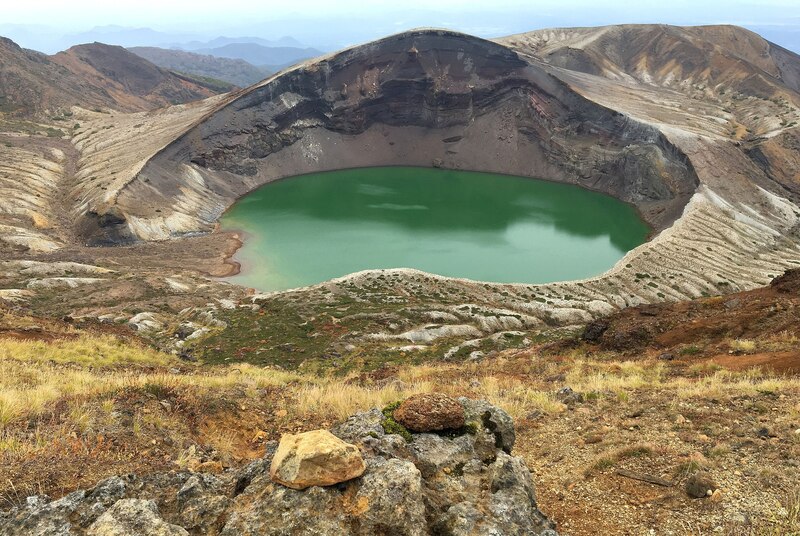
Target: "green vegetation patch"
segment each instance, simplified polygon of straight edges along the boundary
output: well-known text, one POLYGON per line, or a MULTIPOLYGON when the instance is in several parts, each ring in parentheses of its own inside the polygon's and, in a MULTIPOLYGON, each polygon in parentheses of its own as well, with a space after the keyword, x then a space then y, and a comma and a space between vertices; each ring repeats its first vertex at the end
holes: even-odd
POLYGON ((397 434, 404 438, 407 442, 411 442, 413 438, 410 431, 405 427, 394 419, 394 411, 401 405, 402 401, 397 401, 387 405, 382 411, 384 418, 381 423, 381 424, 386 434, 397 434))

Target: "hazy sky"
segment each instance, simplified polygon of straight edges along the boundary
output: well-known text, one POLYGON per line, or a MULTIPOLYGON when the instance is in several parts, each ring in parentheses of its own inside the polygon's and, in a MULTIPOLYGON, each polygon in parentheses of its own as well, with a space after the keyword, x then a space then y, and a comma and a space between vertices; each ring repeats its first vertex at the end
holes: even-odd
POLYGON ((493 0, 489 2, 471 2, 463 0, 405 0, 401 2, 366 0, 296 0, 292 1, 236 0, 134 0, 29 0, 3 2, 2 17, 6 23, 34 23, 85 28, 106 24, 159 26, 172 31, 190 24, 204 25, 235 24, 254 19, 267 20, 324 15, 365 17, 389 14, 394 17, 404 11, 429 10, 454 14, 495 12, 499 13, 553 16, 584 18, 587 13, 602 13, 631 19, 648 18, 662 20, 666 17, 674 19, 706 19, 710 22, 733 20, 761 23, 782 23, 787 17, 800 17, 800 2, 796 0, 728 0, 693 1, 613 0, 602 2, 587 0, 493 0))
POLYGON ((496 0, 477 2, 465 0, 405 0, 401 2, 366 0, 192 0, 168 1, 164 0, 3 0, 1 29, 8 33, 11 24, 50 26, 49 32, 61 34, 83 32, 96 26, 119 25, 130 27, 147 27, 165 32, 206 37, 222 35, 252 35, 269 38, 291 35, 310 45, 329 49, 370 39, 395 31, 421 26, 446 27, 488 37, 547 27, 646 22, 677 24, 733 23, 750 27, 770 27, 779 34, 800 37, 800 0, 613 0, 602 2, 587 0, 496 0))

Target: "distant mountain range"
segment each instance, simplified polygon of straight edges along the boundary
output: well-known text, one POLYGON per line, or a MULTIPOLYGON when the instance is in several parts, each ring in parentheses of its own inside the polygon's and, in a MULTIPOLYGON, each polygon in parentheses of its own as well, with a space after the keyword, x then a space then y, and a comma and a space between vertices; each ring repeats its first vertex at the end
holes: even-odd
POLYGON ((162 32, 147 28, 132 28, 114 25, 96 27, 84 32, 74 33, 63 36, 64 44, 99 42, 126 47, 137 46, 158 46, 167 43, 175 43, 195 39, 193 34, 178 34, 162 32))
MULTIPOLYGON (((10 39, 0 37, 0 114, 40 118, 69 117, 69 108, 76 105, 86 108, 114 109, 124 111, 140 111, 201 99, 231 90, 235 86, 246 87, 263 80, 274 70, 323 53, 317 49, 288 46, 269 47, 263 44, 266 40, 254 38, 260 43, 238 43, 236 38, 220 38, 207 42, 195 42, 190 46, 203 46, 224 43, 220 47, 201 49, 197 51, 173 50, 155 47, 136 47, 131 51, 121 46, 95 43, 74 46, 51 56, 21 47, 10 39)), ((279 42, 294 43, 291 38, 282 38, 279 42)), ((152 30, 144 33, 153 36, 152 30)))
POLYGON ((181 73, 224 81, 240 87, 246 87, 258 82, 269 76, 272 71, 268 69, 255 66, 241 59, 220 57, 181 50, 169 49, 154 47, 133 47, 128 50, 160 67, 181 73))
POLYGON ((222 58, 241 59, 253 65, 275 71, 304 60, 322 55, 324 53, 317 49, 280 46, 281 47, 267 46, 255 43, 231 43, 219 47, 198 49, 193 52, 200 54, 206 54, 222 58))
MULTIPOLYGON (((154 47, 192 51, 217 48, 234 43, 252 43, 270 47, 291 47, 304 48, 310 45, 327 52, 395 32, 402 28, 390 23, 392 16, 385 16, 378 22, 367 17, 349 16, 345 19, 309 15, 303 17, 278 19, 270 21, 243 21, 234 27, 227 27, 224 31, 229 37, 210 34, 204 32, 160 31, 145 27, 137 28, 118 25, 97 26, 85 31, 67 33, 56 27, 39 24, 17 24, 0 22, 0 35, 8 37, 26 48, 51 54, 75 45, 96 41, 128 47, 154 47), (285 37, 272 38, 278 34, 285 37)), ((474 27, 474 15, 414 10, 402 6, 403 27, 439 26, 456 29, 487 38, 530 30, 530 20, 525 18, 510 19, 500 11, 483 15, 479 29, 474 27)), ((745 25, 771 41, 796 52, 800 52, 800 17, 788 15, 777 22, 753 23, 745 25)), ((569 21, 571 26, 592 26, 620 21, 597 19, 584 14, 584 17, 571 17, 569 21)), ((566 21, 539 13, 536 18, 543 28, 563 26, 566 21)))
POLYGON ((154 47, 170 49, 178 49, 192 52, 202 49, 214 49, 230 44, 251 43, 267 47, 307 48, 305 44, 290 36, 284 36, 274 39, 255 36, 213 36, 189 33, 164 32, 145 27, 137 28, 116 25, 98 26, 86 31, 63 34, 54 28, 43 25, 0 23, 0 34, 18 43, 24 48, 31 49, 50 54, 81 44, 99 42, 126 47, 154 47))
POLYGON ((126 47, 136 55, 160 67, 184 76, 201 77, 193 81, 211 87, 215 91, 224 91, 233 86, 245 87, 262 80, 274 72, 301 61, 324 54, 321 50, 308 47, 291 36, 269 39, 255 36, 237 37, 219 36, 211 39, 195 34, 168 33, 147 28, 134 28, 115 25, 99 26, 87 31, 60 36, 51 28, 38 25, 0 24, 0 34, 16 42, 22 42, 22 48, 54 53, 80 44, 96 42, 126 47))
POLYGON ((267 47, 286 47, 305 48, 304 44, 290 36, 285 36, 275 40, 270 40, 257 37, 225 37, 221 36, 209 41, 192 41, 185 43, 177 43, 171 48, 179 48, 185 50, 194 51, 204 49, 211 49, 220 47, 231 44, 242 43, 251 43, 267 47))
MULTIPOLYGON (((191 50, 173 48, 145 47, 130 47, 130 51, 163 68, 182 73, 221 80, 242 87, 246 87, 262 80, 272 73, 304 60, 322 55, 322 51, 312 48, 304 48, 292 46, 268 46, 269 41, 257 38, 233 38, 221 37, 205 43, 193 42, 183 46, 196 46, 204 47, 191 50), (241 39, 253 39, 259 42, 240 42, 241 39), (221 46, 211 47, 216 44, 221 46)), ((295 42, 292 38, 287 37, 278 41, 286 43, 295 42)))

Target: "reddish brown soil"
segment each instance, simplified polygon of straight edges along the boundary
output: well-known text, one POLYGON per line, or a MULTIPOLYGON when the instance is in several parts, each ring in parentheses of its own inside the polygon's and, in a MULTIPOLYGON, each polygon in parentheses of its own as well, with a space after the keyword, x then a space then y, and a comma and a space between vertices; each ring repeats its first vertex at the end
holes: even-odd
POLYGON ((800 374, 800 349, 795 351, 775 352, 768 352, 745 355, 739 355, 723 354, 711 357, 710 361, 725 368, 732 370, 743 370, 749 368, 760 367, 779 374, 800 374))
MULTIPOLYGON (((784 345, 791 345, 791 336, 800 332, 800 269, 794 269, 775 279, 770 286, 746 292, 685 302, 657 304, 629 308, 609 317, 592 323, 587 328, 582 341, 599 350, 618 352, 630 357, 660 354, 666 359, 695 361, 699 358, 712 357, 722 365, 736 368, 767 365, 778 371, 796 370, 798 350, 791 348, 759 349, 759 356, 748 356, 746 360, 738 356, 726 356, 735 350, 730 344, 737 339, 758 339, 769 347, 769 340, 784 341, 784 345)), ((570 343, 560 342, 553 346, 554 351, 564 348, 570 343)))

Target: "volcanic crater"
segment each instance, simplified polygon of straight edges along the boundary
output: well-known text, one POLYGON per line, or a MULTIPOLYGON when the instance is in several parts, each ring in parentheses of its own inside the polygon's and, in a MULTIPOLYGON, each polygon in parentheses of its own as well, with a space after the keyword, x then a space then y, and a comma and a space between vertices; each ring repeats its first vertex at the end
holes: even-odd
MULTIPOLYGON (((330 292, 365 297, 376 303, 405 299, 421 285, 434 292, 442 285, 457 297, 452 304, 424 300, 423 310, 446 311, 442 338, 461 332, 485 337, 504 329, 572 328, 629 305, 686 299, 755 288, 798 263, 800 208, 795 153, 800 105, 797 56, 741 29, 725 27, 682 28, 653 26, 546 30, 490 41, 446 30, 416 29, 299 64, 244 90, 171 107, 131 114, 75 107, 67 113, 76 123, 70 144, 54 140, 26 153, 11 141, 3 151, 11 162, 24 159, 52 175, 31 205, 33 226, 17 219, 4 240, 15 247, 12 262, 76 261, 89 266, 113 266, 120 274, 103 278, 113 288, 126 273, 148 273, 154 279, 124 283, 138 288, 135 296, 150 296, 153 289, 168 288, 175 304, 202 306, 183 289, 205 288, 216 299, 240 300, 247 290, 207 281, 206 275, 226 275, 236 268, 229 259, 242 237, 217 231, 219 216, 240 197, 269 182, 306 173, 372 166, 416 166, 493 172, 574 184, 611 195, 634 205, 653 230, 653 239, 631 251, 607 273, 585 280, 539 285, 490 283, 442 277, 405 269, 366 271, 293 292, 308 303, 317 303, 330 292), (458 315, 458 306, 482 303, 504 320, 492 327, 458 315), (658 63, 653 58, 671 46, 679 48, 681 62, 658 63), (637 43, 635 55, 618 54, 622 41, 637 43), (708 46, 721 42, 731 46, 709 55, 708 46)), ((104 315, 120 311, 98 292, 75 314, 104 315)), ((8 279, 5 294, 16 300, 35 294, 26 278, 8 279)), ((405 335, 378 330, 370 335, 382 340, 417 340, 414 328, 405 335)), ((13 195, 34 196, 12 183, 13 195)), ((136 300, 140 307, 154 308, 152 299, 136 300)), ((70 289, 84 285, 73 279, 70 289)))

